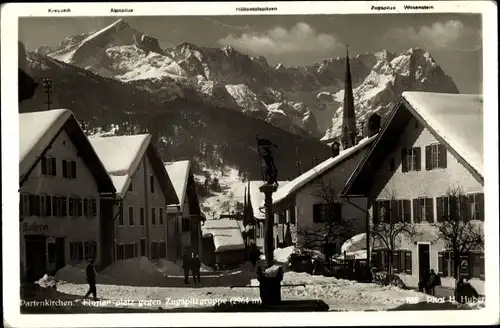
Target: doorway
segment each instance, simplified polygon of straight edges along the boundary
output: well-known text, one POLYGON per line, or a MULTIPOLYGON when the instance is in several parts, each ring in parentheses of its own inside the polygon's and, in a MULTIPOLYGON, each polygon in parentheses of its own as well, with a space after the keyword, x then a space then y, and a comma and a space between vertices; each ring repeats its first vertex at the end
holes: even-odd
POLYGON ((426 269, 430 271, 430 245, 428 244, 418 244, 418 253, 419 273, 419 280, 421 280, 426 269))
POLYGON ((34 235, 26 235, 25 238, 26 262, 26 278, 28 282, 33 282, 43 277, 46 272, 47 274, 46 259, 46 236, 34 235))

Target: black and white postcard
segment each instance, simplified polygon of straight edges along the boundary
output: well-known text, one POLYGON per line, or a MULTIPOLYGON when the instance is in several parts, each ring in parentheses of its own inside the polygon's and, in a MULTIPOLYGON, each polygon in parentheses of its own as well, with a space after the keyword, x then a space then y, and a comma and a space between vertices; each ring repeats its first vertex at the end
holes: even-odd
POLYGON ((2 199, 4 324, 12 327, 89 326, 281 326, 453 324, 497 324, 499 299, 498 267, 498 73, 496 5, 490 1, 334 2, 39 3, 2 5, 2 199))

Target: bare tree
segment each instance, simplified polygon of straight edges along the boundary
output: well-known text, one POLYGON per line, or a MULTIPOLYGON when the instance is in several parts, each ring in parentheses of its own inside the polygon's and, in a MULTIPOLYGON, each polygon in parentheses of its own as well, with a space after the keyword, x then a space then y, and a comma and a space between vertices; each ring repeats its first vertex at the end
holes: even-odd
MULTIPOLYGON (((484 234, 478 221, 471 221, 472 217, 471 205, 468 196, 464 195, 460 187, 455 188, 450 188, 445 197, 441 197, 441 203, 438 203, 438 220, 431 225, 436 229, 436 240, 444 240, 445 247, 452 252, 453 267, 456 279, 459 279, 460 256, 473 250, 482 249, 484 246, 484 234)), ((482 209, 478 209, 478 215, 482 217, 482 209)), ((483 219, 481 217, 473 219, 483 219)))
POLYGON ((389 193, 389 199, 376 201, 373 207, 373 211, 370 230, 370 239, 373 249, 378 248, 387 251, 386 263, 388 273, 391 277, 393 273, 393 256, 398 250, 402 240, 405 237, 412 240, 420 234, 415 225, 411 223, 411 204, 410 200, 396 200, 394 193, 389 193))
POLYGON ((325 252, 328 259, 332 254, 328 254, 338 240, 342 241, 351 238, 354 231, 354 225, 352 221, 341 216, 341 201, 337 192, 332 186, 331 180, 327 183, 321 180, 316 183, 318 188, 314 195, 318 202, 313 208, 315 217, 320 217, 322 222, 318 222, 314 227, 297 227, 297 233, 302 247, 314 249, 319 249, 325 252))

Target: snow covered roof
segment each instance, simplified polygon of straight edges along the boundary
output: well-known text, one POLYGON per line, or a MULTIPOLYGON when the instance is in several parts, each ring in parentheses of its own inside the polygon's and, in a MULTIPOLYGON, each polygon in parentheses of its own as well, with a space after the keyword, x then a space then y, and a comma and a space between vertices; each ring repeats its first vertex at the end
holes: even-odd
POLYGON ((345 242, 344 243, 341 247, 341 253, 348 252, 355 252, 361 250, 366 249, 366 233, 361 233, 352 237, 345 242))
POLYGON ((84 133, 72 112, 66 109, 55 109, 53 110, 32 112, 19 114, 19 173, 21 185, 25 181, 32 169, 38 162, 40 158, 50 146, 63 128, 78 149, 92 174, 98 182, 99 191, 103 193, 114 193, 115 191, 112 182, 103 165, 84 133))
POLYGON ((185 202, 187 192, 187 188, 190 171, 190 160, 183 160, 185 161, 169 162, 165 162, 164 165, 167 172, 171 180, 176 193, 179 200, 179 205, 181 208, 181 212, 185 202))
POLYGON ((89 137, 89 140, 99 156, 109 174, 110 174, 116 189, 119 195, 124 196, 132 179, 134 174, 138 168, 140 163, 151 140, 151 135, 147 134, 133 135, 102 137, 89 137))
MULTIPOLYGON (((250 200, 251 200, 254 217, 258 219, 265 219, 265 214, 260 210, 263 206, 265 198, 265 194, 261 192, 259 188, 265 183, 262 181, 250 181, 250 200)), ((244 203, 244 186, 248 186, 248 182, 246 182, 241 184, 242 191, 236 196, 241 196, 241 202, 244 203)), ((278 186, 282 187, 288 184, 291 181, 278 181, 278 186)))
POLYGON ((206 220, 204 224, 201 226, 202 234, 204 238, 211 236, 213 237, 214 244, 216 253, 218 251, 238 250, 245 249, 245 245, 241 230, 239 226, 238 221, 231 219, 215 219, 211 220, 206 220))
POLYGON ((48 145, 60 130, 69 118, 73 116, 69 110, 63 109, 54 109, 56 110, 43 111, 19 114, 19 153, 20 175, 25 174, 48 145))
POLYGON ((405 92, 401 95, 408 103, 416 114, 438 135, 468 163, 479 173, 483 176, 483 99, 481 95, 432 93, 424 92, 405 92))
POLYGON ((482 95, 447 94, 441 93, 417 92, 404 92, 398 103, 389 114, 373 146, 364 157, 349 179, 342 193, 343 197, 348 195, 354 197, 366 195, 375 178, 373 172, 377 171, 389 154, 397 146, 399 138, 411 120, 415 118, 449 149, 455 153, 457 157, 471 172, 479 180, 483 180, 483 114, 482 95))
POLYGON ((287 197, 301 189, 306 184, 325 172, 334 168, 352 155, 356 154, 360 150, 371 144, 377 135, 360 140, 358 144, 350 148, 340 151, 339 155, 330 158, 324 161, 313 168, 307 171, 285 185, 278 188, 278 190, 273 195, 273 204, 279 203, 287 197))

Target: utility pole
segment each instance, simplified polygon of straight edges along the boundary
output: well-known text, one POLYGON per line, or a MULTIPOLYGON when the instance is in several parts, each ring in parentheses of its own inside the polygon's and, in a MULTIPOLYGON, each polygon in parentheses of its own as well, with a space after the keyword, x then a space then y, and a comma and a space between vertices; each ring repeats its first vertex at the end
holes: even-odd
POLYGON ((51 103, 52 84, 52 79, 49 77, 45 78, 43 78, 43 90, 47 97, 47 103, 46 101, 47 106, 47 110, 50 110, 52 102, 51 103))

